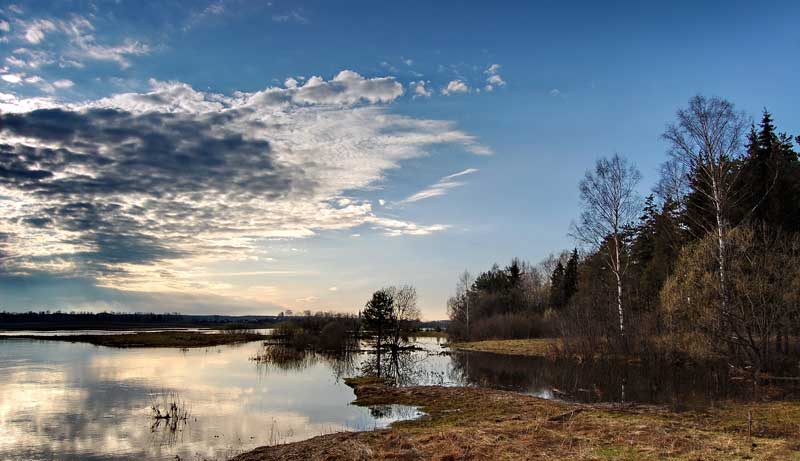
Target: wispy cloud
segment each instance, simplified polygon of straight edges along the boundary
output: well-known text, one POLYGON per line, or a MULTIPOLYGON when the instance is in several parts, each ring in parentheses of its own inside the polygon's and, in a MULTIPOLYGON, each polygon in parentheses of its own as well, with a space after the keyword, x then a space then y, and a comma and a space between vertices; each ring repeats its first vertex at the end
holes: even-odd
POLYGON ((420 191, 396 203, 402 205, 444 195, 450 190, 464 185, 464 182, 455 181, 455 179, 460 177, 478 172, 479 170, 474 168, 471 168, 443 177, 436 183, 427 188, 420 191))
POLYGON ((84 16, 73 15, 67 19, 41 18, 26 20, 18 20, 20 34, 18 40, 26 46, 15 49, 13 58, 5 60, 14 66, 34 68, 47 64, 58 62, 62 65, 80 67, 85 60, 108 61, 115 62, 122 68, 130 67, 130 57, 145 55, 151 52, 150 46, 140 41, 129 38, 123 39, 120 43, 112 44, 103 43, 95 36, 95 25, 84 16), (30 49, 31 45, 40 49, 30 49), (58 37, 51 39, 50 35, 58 37))

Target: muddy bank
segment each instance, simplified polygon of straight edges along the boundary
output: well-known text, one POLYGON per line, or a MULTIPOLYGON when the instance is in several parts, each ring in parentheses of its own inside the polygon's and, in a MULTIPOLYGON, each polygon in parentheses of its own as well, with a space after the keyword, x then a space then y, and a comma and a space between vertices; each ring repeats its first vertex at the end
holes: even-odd
POLYGON ((235 461, 278 460, 360 460, 383 459, 426 460, 494 459, 499 460, 535 459, 566 460, 639 459, 743 459, 776 460, 800 459, 800 402, 742 403, 731 402, 707 410, 676 413, 662 406, 579 405, 546 400, 511 392, 474 388, 436 386, 396 388, 375 380, 358 379, 347 382, 354 388, 358 405, 401 404, 419 406, 428 415, 420 419, 396 423, 389 429, 356 433, 339 433, 317 437, 304 441, 271 447, 262 447, 236 457, 235 461))

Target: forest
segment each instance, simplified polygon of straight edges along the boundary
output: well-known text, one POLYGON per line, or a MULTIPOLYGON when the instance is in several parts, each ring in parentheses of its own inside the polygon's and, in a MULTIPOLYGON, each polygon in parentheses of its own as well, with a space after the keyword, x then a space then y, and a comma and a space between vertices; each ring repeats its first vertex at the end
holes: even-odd
POLYGON ((559 337, 563 353, 588 355, 665 356, 677 360, 722 360, 758 371, 784 366, 800 353, 797 334, 800 323, 800 163, 795 145, 800 138, 780 131, 767 108, 756 122, 723 98, 695 96, 668 123, 662 137, 668 147, 658 180, 645 195, 638 168, 621 154, 599 159, 586 172, 578 185, 581 211, 567 231, 576 247, 555 253, 535 265, 516 258, 503 267, 496 264, 476 277, 466 271, 458 277, 455 294, 448 300, 449 334, 455 340, 559 337))

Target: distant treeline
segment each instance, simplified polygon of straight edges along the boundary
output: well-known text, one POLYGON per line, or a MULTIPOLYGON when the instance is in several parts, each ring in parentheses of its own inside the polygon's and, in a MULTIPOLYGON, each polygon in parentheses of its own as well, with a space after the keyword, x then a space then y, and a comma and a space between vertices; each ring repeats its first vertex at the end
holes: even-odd
MULTIPOLYGON (((263 326, 267 327, 281 323, 291 322, 303 326, 316 326, 328 319, 350 318, 354 316, 342 313, 321 311, 317 312, 305 311, 294 314, 290 311, 270 316, 249 315, 243 316, 211 315, 196 315, 176 313, 159 313, 91 312, 36 311, 22 312, 0 311, 0 329, 17 329, 28 328, 57 329, 98 328, 115 327, 122 328, 140 326, 205 326, 240 325, 247 327, 263 326)), ((445 320, 415 322, 414 327, 418 329, 444 330, 449 322, 445 320)))
POLYGON ((634 164, 618 155, 598 160, 579 183, 581 213, 569 231, 579 247, 553 255, 535 266, 518 259, 501 268, 497 265, 475 277, 465 272, 458 280, 456 294, 449 301, 450 335, 460 339, 513 338, 560 335, 566 348, 592 355, 598 352, 635 354, 656 353, 695 358, 721 358, 759 370, 784 362, 800 353, 800 166, 795 145, 800 139, 778 131, 770 113, 765 110, 758 125, 723 99, 696 96, 681 110, 662 136, 670 148, 658 182, 645 200, 638 197, 640 175, 634 164))
POLYGON ((76 312, 44 311, 14 312, 0 311, 0 329, 80 329, 144 327, 179 327, 202 326, 216 326, 224 324, 245 324, 251 326, 267 326, 278 322, 286 318, 285 316, 236 316, 214 315, 193 315, 177 313, 135 313, 113 312, 76 312))

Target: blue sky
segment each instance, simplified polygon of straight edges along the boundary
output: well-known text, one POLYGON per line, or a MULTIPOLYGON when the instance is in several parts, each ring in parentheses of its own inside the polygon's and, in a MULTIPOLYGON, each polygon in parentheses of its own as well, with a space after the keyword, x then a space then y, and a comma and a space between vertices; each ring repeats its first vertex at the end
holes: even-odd
POLYGON ((535 262, 573 244, 566 231, 578 213, 577 183, 596 158, 617 152, 632 159, 643 173, 642 194, 653 185, 667 146, 658 138, 679 107, 695 94, 723 96, 754 117, 766 106, 784 131, 800 133, 800 62, 797 2, 748 3, 744 2, 411 2, 122 2, 0 2, 0 108, 5 114, 0 168, 7 173, 0 185, 0 294, 0 309, 56 308, 248 313, 273 313, 285 308, 355 311, 380 285, 414 283, 426 318, 441 318, 459 271, 478 271, 516 256, 535 262))

